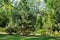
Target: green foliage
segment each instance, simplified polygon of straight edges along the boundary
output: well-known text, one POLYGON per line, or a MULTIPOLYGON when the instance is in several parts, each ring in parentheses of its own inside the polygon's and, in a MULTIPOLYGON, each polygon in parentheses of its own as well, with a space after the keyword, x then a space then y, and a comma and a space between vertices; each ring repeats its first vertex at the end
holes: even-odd
POLYGON ((5 32, 7 32, 9 34, 17 33, 18 30, 19 32, 17 24, 15 25, 11 24, 13 23, 11 21, 7 27, 6 25, 5 32))
POLYGON ((0 27, 6 27, 8 25, 9 21, 8 17, 7 17, 3 14, 0 13, 0 27))
MULTIPOLYGON (((55 28, 55 25, 59 25, 57 24, 60 23, 59 19, 60 20, 59 16, 60 18, 59 14, 60 4, 60 0, 53 0, 55 1, 51 0, 46 0, 47 6, 50 10, 50 7, 52 11, 54 11, 54 15, 52 16, 54 24, 53 25, 54 30, 55 30, 54 26, 55 28), (52 10, 52 9, 53 9, 54 10, 52 10), (54 21, 55 21, 55 22, 54 23, 54 21)), ((58 26, 56 27, 57 29, 57 31, 59 27, 58 26)))
POLYGON ((6 32, 8 32, 9 34, 12 34, 13 33, 21 34, 22 33, 23 35, 27 35, 31 33, 34 33, 34 32, 41 33, 41 34, 44 34, 45 32, 51 33, 53 31, 56 29, 57 31, 60 30, 58 26, 59 26, 58 23, 60 23, 60 0, 45 0, 46 3, 44 3, 44 6, 46 4, 46 7, 45 8, 39 9, 41 1, 40 0, 31 0, 30 2, 29 0, 22 0, 18 2, 17 0, 15 1, 12 0, 12 2, 10 0, 0 0, 0 4, 1 6, 0 6, 0 25, 1 27, 5 27, 6 28, 6 32), (57 25, 57 26, 56 25, 57 25), (42 30, 42 31, 41 30, 42 30), (42 32, 42 33, 41 32, 42 32))

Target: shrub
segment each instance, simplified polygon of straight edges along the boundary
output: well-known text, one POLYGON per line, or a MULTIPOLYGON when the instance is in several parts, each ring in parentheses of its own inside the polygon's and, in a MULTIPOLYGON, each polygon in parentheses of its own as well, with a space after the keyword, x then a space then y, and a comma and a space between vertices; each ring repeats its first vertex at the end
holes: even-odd
POLYGON ((16 33, 17 31, 17 27, 7 27, 5 31, 6 32, 10 34, 16 33))

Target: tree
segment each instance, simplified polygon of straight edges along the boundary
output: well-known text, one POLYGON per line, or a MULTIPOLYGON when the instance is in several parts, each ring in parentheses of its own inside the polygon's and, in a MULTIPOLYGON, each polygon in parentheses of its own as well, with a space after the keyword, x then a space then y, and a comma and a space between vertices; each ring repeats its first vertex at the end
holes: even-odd
MULTIPOLYGON (((60 0, 54 0, 54 1, 53 0, 46 0, 47 6, 49 9, 51 9, 52 11, 54 11, 54 16, 52 18, 54 19, 55 22, 54 24, 54 26, 55 24, 58 25, 59 21, 60 18, 59 18, 60 0), (52 9, 53 9, 53 10, 52 9)), ((59 27, 57 26, 57 30, 59 27)), ((53 27, 54 28, 55 26, 53 27)))

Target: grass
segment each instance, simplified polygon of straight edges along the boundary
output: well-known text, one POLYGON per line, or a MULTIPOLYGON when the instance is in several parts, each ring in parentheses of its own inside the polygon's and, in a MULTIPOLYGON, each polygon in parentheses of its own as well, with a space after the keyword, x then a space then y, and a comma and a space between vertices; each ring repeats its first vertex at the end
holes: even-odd
POLYGON ((60 37, 56 37, 48 36, 26 36, 14 35, 6 35, 0 34, 0 40, 60 40, 60 37))

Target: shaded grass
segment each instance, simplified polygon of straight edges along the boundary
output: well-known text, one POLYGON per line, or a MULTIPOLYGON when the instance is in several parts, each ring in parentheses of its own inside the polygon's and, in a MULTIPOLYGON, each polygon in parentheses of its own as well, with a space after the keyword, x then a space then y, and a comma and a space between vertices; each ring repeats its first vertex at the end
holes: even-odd
POLYGON ((0 34, 0 40, 60 40, 60 37, 58 37, 46 36, 40 35, 42 36, 26 36, 14 35, 6 35, 0 34))
POLYGON ((20 40, 20 37, 16 35, 0 35, 0 40, 20 40))

